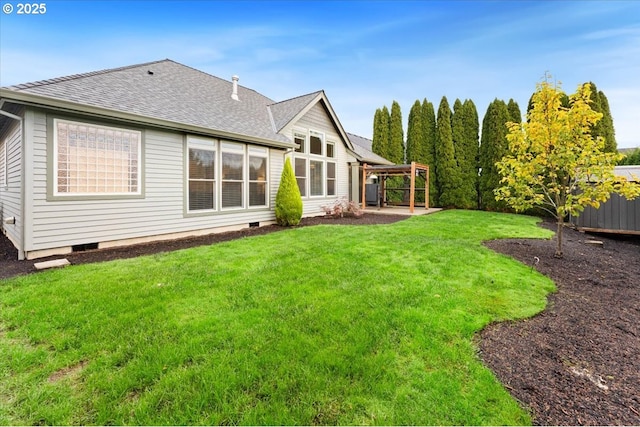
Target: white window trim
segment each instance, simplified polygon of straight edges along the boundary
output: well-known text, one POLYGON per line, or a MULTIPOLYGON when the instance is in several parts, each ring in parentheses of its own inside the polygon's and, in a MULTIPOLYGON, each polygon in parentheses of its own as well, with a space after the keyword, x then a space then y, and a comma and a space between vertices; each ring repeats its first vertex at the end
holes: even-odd
POLYGON ((331 141, 327 140, 325 143, 325 152, 326 156, 324 156, 328 159, 336 159, 336 148, 337 144, 333 141, 331 141), (328 147, 331 146, 333 147, 333 156, 329 157, 328 152, 328 147))
POLYGON ((322 168, 322 175, 320 179, 322 191, 322 194, 311 194, 311 191, 309 191, 309 198, 312 199, 324 198, 328 196, 326 196, 326 160, 320 158, 316 158, 310 157, 308 164, 308 172, 309 190, 311 190, 311 178, 310 174, 311 170, 311 162, 316 162, 321 164, 322 168))
POLYGON ((246 167, 247 185, 248 183, 246 194, 246 203, 247 209, 261 209, 268 208, 270 204, 269 195, 269 176, 270 171, 269 166, 269 150, 266 148, 251 146, 247 146, 246 167), (259 157, 265 159, 265 177, 264 181, 256 180, 251 180, 250 173, 250 161, 251 157, 259 157), (251 183, 264 183, 265 185, 265 204, 261 205, 251 205, 250 200, 251 183))
POLYGON ((334 140, 327 140, 327 133, 311 129, 303 130, 299 128, 294 128, 292 132, 295 140, 295 136, 306 136, 305 152, 293 151, 292 158, 295 173, 295 159, 300 158, 306 160, 305 190, 305 194, 302 198, 308 200, 336 197, 339 193, 338 188, 338 164, 339 166, 337 149, 338 145, 334 140), (322 162, 322 184, 323 195, 311 195, 311 161, 318 162, 322 162), (335 194, 328 194, 328 180, 327 175, 328 171, 327 166, 328 162, 335 164, 335 171, 334 186, 335 194), (311 154, 311 136, 313 135, 320 137, 322 144, 322 154, 311 154), (333 145, 333 157, 327 157, 327 146, 333 145))
POLYGON ((267 209, 271 206, 270 195, 270 150, 259 146, 223 140, 209 139, 187 136, 185 167, 186 175, 185 195, 186 213, 192 215, 224 213, 236 211, 261 210, 267 209), (189 171, 189 148, 204 149, 215 152, 214 177, 214 209, 201 209, 193 210, 189 209, 188 184, 190 180, 189 171), (243 188, 242 207, 222 207, 222 183, 222 160, 223 152, 241 154, 243 155, 243 171, 242 180, 224 180, 228 182, 242 182, 243 188), (250 157, 260 157, 266 159, 266 175, 264 181, 250 180, 250 157), (250 191, 251 183, 260 183, 265 182, 265 205, 250 205, 250 191))
POLYGON ((142 169, 143 165, 142 154, 142 132, 138 130, 127 129, 113 126, 109 126, 86 122, 81 122, 70 120, 53 118, 53 195, 56 197, 66 198, 67 197, 86 197, 97 198, 106 197, 104 198, 139 196, 142 194, 142 169), (65 123, 74 125, 83 126, 135 133, 138 134, 137 155, 137 174, 136 178, 137 184, 137 190, 134 192, 58 192, 58 156, 59 152, 58 133, 58 123, 65 123))
POLYGON ((338 190, 338 164, 335 158, 328 158, 333 160, 325 161, 325 193, 326 197, 333 197, 337 196, 338 190), (328 178, 328 164, 334 164, 334 178, 328 178), (329 183, 328 185, 330 179, 332 179, 334 183, 334 194, 329 194, 329 183))
MULTIPOLYGON (((217 212, 219 204, 218 195, 219 191, 218 186, 218 161, 217 156, 219 151, 217 140, 192 137, 187 137, 187 148, 185 169, 186 171, 186 184, 185 188, 186 196, 186 212, 192 214, 197 214, 217 212), (189 191, 189 184, 192 180, 190 176, 190 163, 189 149, 196 149, 212 151, 214 154, 214 176, 213 180, 214 190, 214 194, 213 209, 199 209, 191 210, 190 208, 189 191)), ((193 179, 193 181, 212 181, 210 180, 205 180, 193 179)))
POLYGON ((248 159, 246 153, 246 145, 229 142, 220 142, 219 159, 219 178, 219 185, 220 211, 233 211, 244 210, 247 208, 248 196, 247 192, 248 176, 247 165, 248 159), (223 179, 222 175, 223 169, 223 153, 237 154, 241 154, 243 158, 242 161, 242 179, 239 180, 223 179), (241 200, 242 206, 237 206, 223 207, 223 185, 225 182, 232 183, 236 183, 238 182, 242 184, 242 196, 241 200))
POLYGON ((303 154, 307 154, 308 152, 309 139, 308 132, 303 130, 295 130, 293 131, 294 143, 297 138, 304 139, 304 144, 301 151, 297 151, 297 149, 294 149, 294 153, 303 154))
POLYGON ((317 131, 310 129, 308 133, 308 144, 307 144, 309 147, 307 152, 310 156, 321 157, 325 157, 326 153, 326 142, 325 133, 317 131), (319 154, 311 153, 311 136, 315 136, 320 138, 321 142, 321 153, 319 154))

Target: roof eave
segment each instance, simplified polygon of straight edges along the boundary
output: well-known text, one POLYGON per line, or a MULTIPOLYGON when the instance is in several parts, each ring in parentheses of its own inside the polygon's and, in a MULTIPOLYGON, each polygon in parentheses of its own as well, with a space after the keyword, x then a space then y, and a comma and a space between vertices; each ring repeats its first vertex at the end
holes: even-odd
POLYGON ((48 108, 66 112, 79 113, 102 118, 118 119, 140 125, 149 125, 171 130, 188 132, 220 138, 284 149, 294 149, 297 145, 293 142, 287 142, 241 134, 184 123, 177 122, 111 109, 83 104, 35 94, 16 91, 0 87, 0 99, 20 104, 44 108, 48 108))
POLYGON ((355 157, 359 162, 363 163, 379 165, 394 165, 394 163, 385 159, 381 157, 382 160, 372 158, 368 158, 359 154, 353 150, 349 149, 347 149, 349 153, 355 157))

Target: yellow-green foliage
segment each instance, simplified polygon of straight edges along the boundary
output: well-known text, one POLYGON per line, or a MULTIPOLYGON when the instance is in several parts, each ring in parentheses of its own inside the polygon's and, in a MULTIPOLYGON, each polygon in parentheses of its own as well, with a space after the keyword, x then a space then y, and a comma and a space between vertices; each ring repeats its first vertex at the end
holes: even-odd
POLYGON ((279 225, 288 226, 298 225, 302 216, 303 208, 301 196, 289 158, 287 158, 284 166, 278 191, 276 197, 276 203, 275 208, 276 220, 279 225))
MULTIPOLYGON (((590 107, 590 84, 581 85, 571 97, 568 108, 562 106, 562 92, 557 84, 551 85, 548 74, 537 88, 532 98, 533 106, 525 123, 508 123, 509 131, 507 138, 509 142, 508 153, 495 165, 502 177, 501 182, 503 186, 495 190, 496 199, 505 201, 517 211, 523 211, 537 206, 549 212, 561 223, 567 215, 577 216, 588 206, 598 207, 609 198, 612 192, 619 193, 630 199, 640 195, 640 187, 614 175, 614 168, 621 155, 604 151, 605 142, 602 137, 593 138, 590 133, 593 126, 603 116, 590 107)), ((560 238, 557 255, 561 255, 560 238)))

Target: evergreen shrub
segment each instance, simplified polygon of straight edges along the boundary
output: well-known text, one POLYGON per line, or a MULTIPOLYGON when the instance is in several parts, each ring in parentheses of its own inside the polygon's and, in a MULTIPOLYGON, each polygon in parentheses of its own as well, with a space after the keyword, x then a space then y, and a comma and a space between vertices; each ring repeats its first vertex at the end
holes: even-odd
POLYGON ((276 220, 278 225, 287 226, 293 226, 298 225, 301 219, 303 211, 302 199, 299 189, 292 167, 290 159, 287 157, 283 170, 280 183, 276 197, 275 210, 276 220))

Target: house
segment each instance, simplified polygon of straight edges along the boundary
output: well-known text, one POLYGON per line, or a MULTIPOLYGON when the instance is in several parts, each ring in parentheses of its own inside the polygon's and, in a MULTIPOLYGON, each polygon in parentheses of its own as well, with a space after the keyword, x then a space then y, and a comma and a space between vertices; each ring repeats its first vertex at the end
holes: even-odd
POLYGON ((119 246, 157 240, 220 232, 275 223, 274 203, 285 159, 290 156, 302 196, 304 217, 323 214, 321 207, 343 197, 358 198, 360 163, 389 163, 368 150, 357 137, 346 133, 323 90, 278 102, 240 85, 235 75, 230 82, 167 59, 158 61, 0 88, 0 213, 2 232, 14 243, 21 259, 31 259, 86 249, 119 246))
MULTIPOLYGON (((599 208, 588 207, 577 217, 571 217, 571 223, 579 229, 584 231, 621 234, 631 234, 640 235, 640 198, 629 200, 618 194, 612 193, 610 198, 605 202, 600 204, 599 208)), ((635 182, 640 182, 640 166, 616 166, 614 170, 615 175, 623 177, 628 181, 635 182)))

